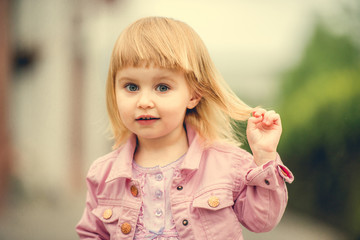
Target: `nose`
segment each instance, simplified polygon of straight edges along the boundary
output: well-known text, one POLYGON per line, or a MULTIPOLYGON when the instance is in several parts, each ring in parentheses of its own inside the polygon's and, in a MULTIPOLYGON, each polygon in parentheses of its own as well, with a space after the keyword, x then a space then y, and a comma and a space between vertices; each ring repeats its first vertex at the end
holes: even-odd
POLYGON ((154 103, 152 98, 151 93, 147 92, 141 92, 139 96, 138 102, 137 103, 137 107, 140 108, 146 109, 147 108, 152 108, 154 107, 154 103))

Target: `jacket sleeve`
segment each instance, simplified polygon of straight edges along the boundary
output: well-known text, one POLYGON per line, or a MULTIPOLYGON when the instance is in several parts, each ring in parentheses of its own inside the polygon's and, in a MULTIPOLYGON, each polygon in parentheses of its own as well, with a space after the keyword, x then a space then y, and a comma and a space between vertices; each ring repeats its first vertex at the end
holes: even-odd
POLYGON ((291 183, 294 179, 294 178, 290 170, 283 165, 278 154, 277 159, 257 167, 255 166, 246 172, 239 184, 239 193, 235 200, 234 210, 240 222, 249 230, 255 232, 267 232, 274 228, 279 222, 282 217, 286 207, 288 198, 287 188, 285 182, 291 183))
POLYGON ((94 166, 92 166, 89 171, 86 181, 87 181, 87 191, 86 204, 84 212, 79 222, 76 227, 76 231, 80 239, 92 239, 101 240, 110 239, 109 233, 106 230, 102 221, 91 212, 97 207, 98 203, 97 199, 96 194, 98 188, 98 184, 95 178, 95 173, 94 166))

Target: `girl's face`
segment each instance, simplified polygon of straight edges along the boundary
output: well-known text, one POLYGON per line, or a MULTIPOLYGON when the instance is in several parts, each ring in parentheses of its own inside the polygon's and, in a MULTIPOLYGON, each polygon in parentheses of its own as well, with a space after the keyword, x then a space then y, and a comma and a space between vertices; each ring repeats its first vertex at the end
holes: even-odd
POLYGON ((194 97, 187 83, 183 72, 179 71, 155 67, 129 67, 117 72, 115 81, 115 91, 119 114, 121 119, 126 127, 132 132, 136 134, 139 140, 146 139, 170 139, 167 137, 176 136, 183 131, 183 124, 187 108, 191 109, 195 107, 200 99, 194 97))

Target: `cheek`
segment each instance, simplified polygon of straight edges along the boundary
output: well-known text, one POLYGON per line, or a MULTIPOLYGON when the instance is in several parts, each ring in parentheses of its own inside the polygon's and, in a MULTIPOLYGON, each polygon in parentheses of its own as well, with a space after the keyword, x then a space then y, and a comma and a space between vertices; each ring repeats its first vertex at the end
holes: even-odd
POLYGON ((178 117, 182 117, 185 115, 186 109, 187 108, 185 104, 181 102, 177 101, 174 101, 170 102, 164 106, 163 111, 167 113, 174 118, 178 117))
POLYGON ((129 129, 130 127, 131 129, 132 121, 133 118, 129 111, 123 110, 125 109, 119 109, 119 113, 120 119, 122 123, 125 127, 129 129))
POLYGON ((131 111, 129 110, 131 109, 130 104, 126 104, 125 101, 120 100, 122 99, 117 99, 117 106, 120 117, 122 121, 126 120, 127 117, 130 116, 131 111))

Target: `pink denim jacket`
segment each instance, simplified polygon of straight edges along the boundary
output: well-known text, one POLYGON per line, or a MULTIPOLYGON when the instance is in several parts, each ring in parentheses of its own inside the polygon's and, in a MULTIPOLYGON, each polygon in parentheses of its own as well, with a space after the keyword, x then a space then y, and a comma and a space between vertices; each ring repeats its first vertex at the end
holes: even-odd
MULTIPOLYGON (((202 145, 201 137, 191 128, 187 126, 189 149, 180 167, 180 176, 176 176, 173 180, 170 192, 171 209, 179 239, 243 240, 241 224, 250 230, 256 232, 266 232, 275 227, 280 220, 286 208, 288 196, 285 181, 291 183, 294 179, 292 174, 282 163, 278 156, 275 161, 271 161, 259 167, 255 165, 252 155, 241 149, 233 146, 216 144, 206 148, 202 145)), ((80 239, 133 239, 142 200, 139 184, 132 176, 132 164, 133 156, 136 145, 136 137, 132 136, 125 145, 95 161, 89 170, 87 178, 88 191, 85 211, 76 229, 80 239)))

